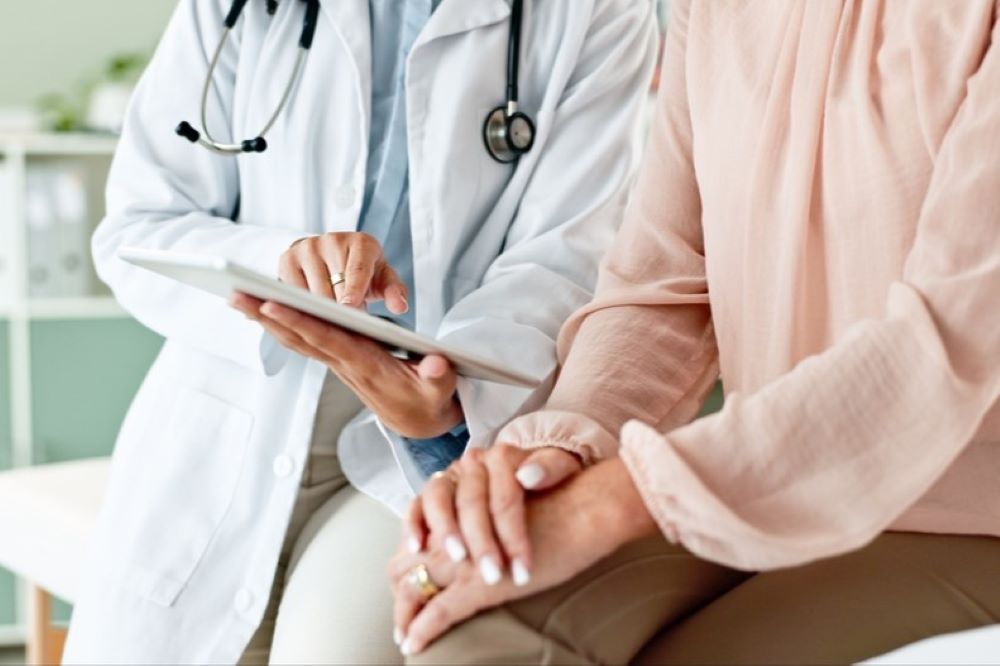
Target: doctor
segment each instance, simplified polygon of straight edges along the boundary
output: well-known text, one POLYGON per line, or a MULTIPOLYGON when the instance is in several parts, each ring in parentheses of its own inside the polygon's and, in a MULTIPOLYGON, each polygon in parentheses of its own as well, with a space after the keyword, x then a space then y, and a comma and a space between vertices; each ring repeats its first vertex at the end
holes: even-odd
POLYGON ((545 377, 555 369, 554 338, 564 320, 590 298, 596 265, 620 220, 642 142, 639 119, 656 53, 652 0, 242 0, 182 0, 136 93, 108 184, 108 216, 93 239, 98 272, 131 314, 167 339, 122 427, 96 544, 71 627, 66 661, 81 663, 222 663, 271 661, 386 662, 400 658, 392 643, 391 600, 383 574, 398 537, 400 512, 433 469, 439 469, 465 446, 487 446, 496 430, 540 396, 524 390, 457 378, 438 357, 416 366, 381 357, 364 339, 337 338, 323 362, 295 352, 295 328, 280 329, 281 315, 250 301, 237 304, 275 335, 217 299, 126 264, 115 256, 122 245, 220 255, 334 297, 361 302, 415 330, 545 377))

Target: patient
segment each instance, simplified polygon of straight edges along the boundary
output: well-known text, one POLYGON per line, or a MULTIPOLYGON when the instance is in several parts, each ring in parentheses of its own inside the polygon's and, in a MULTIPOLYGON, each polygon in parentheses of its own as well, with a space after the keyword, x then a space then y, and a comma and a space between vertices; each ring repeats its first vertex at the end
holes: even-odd
POLYGON ((396 591, 397 639, 413 663, 625 663, 637 659, 650 663, 842 663, 873 656, 922 637, 1000 621, 1000 108, 999 1, 684 2, 674 6, 652 143, 625 225, 603 265, 596 299, 565 326, 560 340, 561 375, 545 409, 508 424, 490 452, 473 451, 431 482, 412 508, 404 547, 390 568, 396 591), (723 411, 691 422, 720 374, 728 394, 723 411), (552 451, 548 464, 521 466, 526 449, 552 451))

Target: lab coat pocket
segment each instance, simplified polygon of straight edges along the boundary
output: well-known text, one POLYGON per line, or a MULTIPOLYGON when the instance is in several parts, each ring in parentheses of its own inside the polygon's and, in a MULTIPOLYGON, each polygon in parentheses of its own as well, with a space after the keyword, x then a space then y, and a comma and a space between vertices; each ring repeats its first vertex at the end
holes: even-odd
POLYGON ((142 443, 129 451, 130 462, 121 466, 134 490, 132 497, 147 498, 121 511, 119 533, 131 543, 122 544, 126 582, 140 595, 159 605, 170 606, 174 604, 204 555, 231 505, 242 471, 253 423, 252 415, 204 392, 174 384, 159 394, 172 393, 172 400, 166 399, 159 416, 147 421, 148 432, 142 443))

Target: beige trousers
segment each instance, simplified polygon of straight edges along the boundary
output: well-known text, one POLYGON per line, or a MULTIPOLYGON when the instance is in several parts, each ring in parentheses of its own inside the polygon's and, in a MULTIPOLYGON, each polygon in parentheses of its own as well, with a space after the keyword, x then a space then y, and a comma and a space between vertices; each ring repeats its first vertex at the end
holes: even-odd
POLYGON ((474 617, 407 662, 413 664, 793 664, 797 665, 850 663, 881 654, 928 636, 1000 622, 1000 538, 888 533, 857 552, 788 570, 752 575, 705 562, 657 537, 631 544, 570 582, 547 592, 474 617))
POLYGON ((400 540, 400 520, 382 505, 352 488, 345 478, 336 455, 336 441, 341 429, 362 408, 355 396, 330 374, 322 392, 312 441, 299 492, 282 549, 268 607, 263 620, 239 663, 248 665, 281 664, 402 664, 402 658, 392 639, 392 598, 387 580, 386 567, 400 540))

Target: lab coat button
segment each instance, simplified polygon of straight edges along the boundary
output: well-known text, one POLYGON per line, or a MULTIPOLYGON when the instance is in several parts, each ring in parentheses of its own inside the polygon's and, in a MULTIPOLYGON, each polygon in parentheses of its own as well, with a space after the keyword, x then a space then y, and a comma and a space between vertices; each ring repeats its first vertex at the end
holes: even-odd
POLYGON ((254 601, 253 594, 247 588, 241 588, 236 594, 234 600, 234 607, 238 612, 245 613, 251 610, 254 601))
POLYGON ((279 478, 284 478, 291 475, 295 468, 294 460, 289 455, 278 455, 273 462, 272 469, 275 476, 279 478))
POLYGON ((348 183, 337 188, 334 194, 334 202, 337 207, 341 209, 349 209, 354 205, 356 196, 356 191, 354 187, 348 183))

